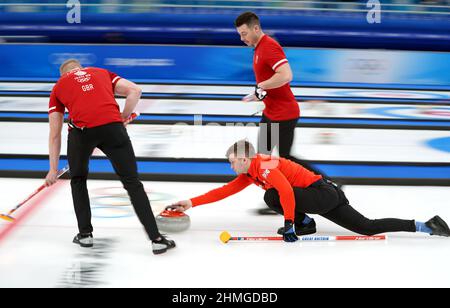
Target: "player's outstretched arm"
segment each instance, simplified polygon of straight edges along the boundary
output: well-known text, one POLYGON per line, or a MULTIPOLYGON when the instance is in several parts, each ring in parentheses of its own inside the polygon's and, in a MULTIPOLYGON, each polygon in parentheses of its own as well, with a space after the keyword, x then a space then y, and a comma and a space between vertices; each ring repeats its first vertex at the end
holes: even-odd
POLYGON ((241 191, 252 183, 246 175, 242 174, 232 181, 221 187, 210 191, 200 196, 195 197, 188 200, 180 201, 176 203, 169 206, 168 209, 173 208, 171 209, 183 212, 191 208, 197 206, 216 202, 224 199, 241 191))
POLYGON ((192 208, 192 204, 191 200, 184 200, 175 203, 167 207, 166 209, 180 212, 184 212, 191 208, 192 208))

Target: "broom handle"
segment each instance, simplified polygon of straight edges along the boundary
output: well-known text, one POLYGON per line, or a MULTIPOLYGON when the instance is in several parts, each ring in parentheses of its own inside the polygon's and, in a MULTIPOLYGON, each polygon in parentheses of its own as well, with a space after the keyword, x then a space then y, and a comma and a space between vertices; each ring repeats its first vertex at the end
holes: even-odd
MULTIPOLYGON (((300 236, 299 239, 301 241, 365 241, 380 240, 384 240, 387 238, 386 235, 379 235, 377 236, 300 236)), ((231 237, 229 241, 283 241, 283 237, 267 237, 262 236, 258 237, 231 237)))
MULTIPOLYGON (((31 199, 36 195, 47 187, 44 183, 40 187, 24 200, 18 204, 15 208, 8 212, 8 216, 12 214, 23 205, 31 199)), ((69 170, 69 166, 68 165, 66 166, 58 172, 57 178, 59 178, 63 175, 69 170)))

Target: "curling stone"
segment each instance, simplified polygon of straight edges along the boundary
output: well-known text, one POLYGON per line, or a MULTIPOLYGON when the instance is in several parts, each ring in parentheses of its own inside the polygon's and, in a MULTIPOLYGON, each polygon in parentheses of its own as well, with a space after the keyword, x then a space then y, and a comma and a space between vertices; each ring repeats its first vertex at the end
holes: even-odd
POLYGON ((175 233, 178 232, 182 232, 190 228, 190 218, 186 213, 170 210, 165 210, 156 217, 157 225, 160 231, 165 232, 171 232, 175 233))

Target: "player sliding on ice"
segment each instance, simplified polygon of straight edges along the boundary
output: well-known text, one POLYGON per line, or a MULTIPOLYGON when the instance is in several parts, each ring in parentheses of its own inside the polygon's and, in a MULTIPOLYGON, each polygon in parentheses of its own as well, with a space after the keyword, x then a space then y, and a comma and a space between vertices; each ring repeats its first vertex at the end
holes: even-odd
POLYGON ((365 235, 373 235, 388 232, 423 232, 431 235, 450 236, 450 230, 444 220, 437 216, 424 223, 412 220, 405 220, 389 218, 372 220, 363 216, 350 205, 343 191, 333 183, 289 160, 282 158, 276 158, 255 153, 254 147, 248 141, 240 140, 230 147, 226 154, 233 169, 239 177, 220 188, 212 190, 206 194, 187 200, 178 202, 168 207, 170 209, 183 212, 193 207, 218 201, 239 192, 251 184, 255 184, 266 190, 264 200, 269 207, 278 213, 284 215, 285 221, 284 227, 279 229, 278 233, 283 235, 284 242, 294 242, 298 240, 297 235, 311 234, 316 232, 315 221, 305 214, 318 214, 351 231, 365 235))

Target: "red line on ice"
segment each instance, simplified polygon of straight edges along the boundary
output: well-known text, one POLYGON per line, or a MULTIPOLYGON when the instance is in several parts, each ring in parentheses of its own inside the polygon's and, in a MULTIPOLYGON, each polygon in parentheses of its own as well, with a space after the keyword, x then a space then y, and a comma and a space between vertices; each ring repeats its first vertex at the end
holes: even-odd
POLYGON ((22 208, 18 210, 19 214, 16 218, 14 222, 6 224, 6 227, 0 230, 0 243, 14 230, 29 216, 41 205, 45 202, 42 202, 51 194, 55 191, 55 189, 67 181, 61 180, 57 182, 57 183, 50 187, 46 188, 32 199, 28 203, 24 204, 22 208))

